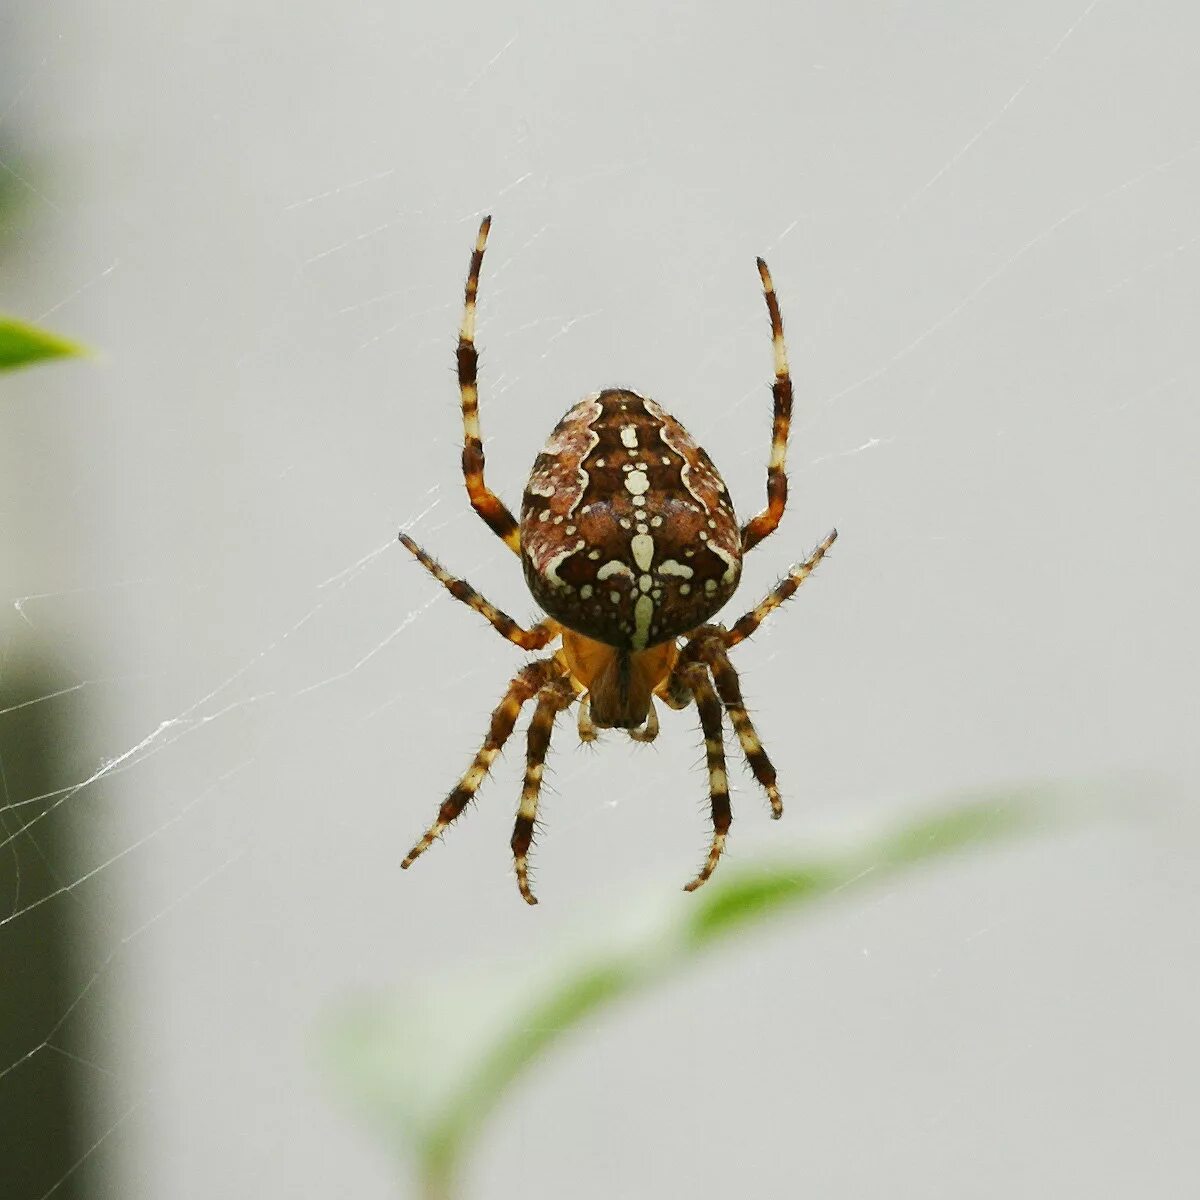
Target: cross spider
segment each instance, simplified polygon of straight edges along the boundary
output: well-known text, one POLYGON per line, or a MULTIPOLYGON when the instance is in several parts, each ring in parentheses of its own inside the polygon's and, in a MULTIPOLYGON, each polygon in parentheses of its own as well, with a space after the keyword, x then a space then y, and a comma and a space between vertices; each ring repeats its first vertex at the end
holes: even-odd
POLYGON ((511 842, 519 891, 529 905, 538 903, 529 885, 527 858, 533 836, 546 755, 557 714, 578 700, 579 739, 594 742, 599 728, 623 728, 634 741, 653 742, 659 731, 654 696, 675 710, 696 704, 705 740, 713 833, 707 860, 685 890, 694 891, 710 877, 722 853, 731 820, 721 707, 727 712, 749 767, 766 793, 775 819, 783 813, 775 772, 745 707, 728 650, 752 635, 765 618, 793 595, 827 552, 837 536, 835 529, 756 606, 728 628, 706 622, 732 597, 739 580, 742 556, 774 531, 784 512, 787 497, 786 452, 793 397, 780 311, 766 262, 757 260, 771 325, 775 364, 773 437, 767 473, 767 507, 740 527, 724 483, 707 454, 674 418, 652 400, 620 387, 588 395, 565 414, 535 462, 524 492, 519 523, 486 484, 478 408, 475 318, 478 281, 492 218, 486 216, 480 227, 468 273, 456 358, 464 429, 463 471, 473 509, 522 561, 526 585, 548 616, 527 630, 443 568, 402 531, 399 540, 454 596, 484 617, 501 635, 526 651, 540 650, 561 638, 561 648, 524 666, 511 681, 474 761, 442 804, 436 819, 401 863, 407 869, 467 807, 509 737, 524 703, 537 698, 528 733, 524 781, 511 842))

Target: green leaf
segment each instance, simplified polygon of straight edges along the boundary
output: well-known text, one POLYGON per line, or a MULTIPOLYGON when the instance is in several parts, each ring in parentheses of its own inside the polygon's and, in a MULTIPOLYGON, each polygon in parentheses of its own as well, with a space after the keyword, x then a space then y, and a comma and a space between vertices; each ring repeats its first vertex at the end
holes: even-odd
POLYGON ((0 317, 0 371, 18 368, 38 361, 55 358, 84 356, 88 353, 85 348, 49 332, 12 318, 0 317))
POLYGON ((867 884, 878 884, 901 870, 1032 828, 1038 818, 1061 810, 1063 795, 1050 789, 1030 789, 997 797, 971 799, 838 848, 741 869, 729 864, 703 889, 690 897, 659 887, 653 895, 617 914, 605 913, 602 925, 574 931, 557 954, 543 954, 529 963, 474 970, 412 995, 362 999, 334 1015, 325 1029, 324 1059, 342 1089, 391 1149, 416 1157, 428 1197, 449 1197, 463 1159, 484 1122, 511 1084, 555 1043, 595 1011, 678 970, 726 936, 782 912, 797 910, 867 884))

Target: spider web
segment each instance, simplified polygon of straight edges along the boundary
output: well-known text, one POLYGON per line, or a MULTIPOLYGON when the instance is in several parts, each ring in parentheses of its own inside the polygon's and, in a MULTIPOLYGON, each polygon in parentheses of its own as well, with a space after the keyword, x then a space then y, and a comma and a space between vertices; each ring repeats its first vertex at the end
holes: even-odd
MULTIPOLYGON (((420 38, 393 22, 382 39, 357 16, 344 44, 326 45, 325 14, 304 10, 280 59, 268 18, 241 16, 219 67, 196 49, 229 33, 209 14, 197 41, 180 11, 99 34, 87 6, 51 5, 18 30, 0 89, 0 172, 10 201, 6 307, 91 342, 101 359, 0 378, 11 436, 0 460, 6 508, 0 651, 0 968, 26 1002, 6 1024, 1 1126, 18 1132, 49 1089, 69 1094, 79 1137, 65 1159, 24 1140, 3 1195, 32 1200, 112 1187, 124 1195, 200 1194, 214 1146, 238 1183, 270 1170, 277 1191, 382 1188, 391 1171, 363 1158, 353 1125, 335 1122, 303 1056, 315 1015, 355 985, 404 984, 490 946, 536 947, 580 904, 616 902, 631 877, 684 882, 707 842, 702 756, 693 713, 647 751, 610 736, 596 754, 578 751, 569 720, 558 722, 534 863, 544 899, 535 928, 515 898, 506 847, 523 727, 472 811, 408 876, 397 865, 481 740, 491 708, 522 659, 408 562, 393 539, 399 525, 520 621, 532 616, 511 556, 468 511, 456 471, 459 430, 450 354, 477 201, 497 213, 481 291, 481 403, 491 485, 512 504, 536 447, 571 400, 599 385, 630 383, 663 400, 714 454, 745 516, 760 506, 768 433, 769 342, 752 263, 762 251, 776 272, 798 384, 789 518, 751 561, 737 603, 748 607, 836 521, 844 535, 834 559, 738 661, 761 732, 782 773, 797 837, 853 805, 1024 775, 1139 765, 1151 743, 1166 774, 1190 776, 1181 681, 1164 664, 1187 631, 1183 600, 1196 580, 1166 554, 1195 490, 1178 425, 1199 366, 1182 312, 1195 313, 1200 130, 1183 95, 1186 15, 1095 0, 944 15, 944 31, 882 4, 868 16, 795 18, 804 80, 738 67, 747 99, 677 101, 648 82, 597 114, 551 61, 566 46, 576 67, 607 62, 610 33, 586 48, 536 17, 483 13, 469 39, 449 17, 428 13, 420 38), (195 85, 160 130, 143 113, 164 69, 195 85), (1090 579, 1116 546, 1142 548, 1144 580, 1090 579), (1099 665, 1089 642, 1144 623, 1149 593, 1162 620, 1099 665), (1124 106, 1099 116, 1096 99, 1114 76, 1131 80, 1124 106), (283 1098, 287 1116, 244 1140, 236 1129, 283 1098), (886 753, 863 754, 863 736, 887 721, 886 753), (303 130, 294 130, 298 80, 311 81, 303 130), (754 105, 805 115, 794 130, 754 105), (314 1153, 294 1133, 329 1129, 314 1153), (84 121, 79 96, 106 96, 84 121), (664 115, 643 128, 638 103, 664 115)), ((680 31, 654 16, 646 37, 666 55, 661 84, 687 87, 691 53, 720 62, 711 30, 680 31)), ((918 997, 1016 914, 968 907, 949 954, 912 986, 918 997)), ((735 794, 734 855, 773 843, 749 778, 735 794)), ((931 1129, 953 1119, 953 1095, 926 1106, 931 1129)))

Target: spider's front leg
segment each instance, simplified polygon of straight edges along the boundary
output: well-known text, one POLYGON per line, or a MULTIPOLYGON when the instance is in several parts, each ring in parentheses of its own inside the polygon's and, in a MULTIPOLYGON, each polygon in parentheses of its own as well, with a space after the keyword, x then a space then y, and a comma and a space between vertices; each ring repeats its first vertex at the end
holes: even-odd
POLYGON ((493 712, 487 736, 470 767, 442 804, 436 819, 402 862, 402 868, 407 869, 460 814, 475 795, 496 756, 510 737, 523 705, 543 688, 562 677, 562 668, 554 657, 531 662, 513 678, 501 702, 493 712))
POLYGON ((774 409, 771 449, 767 474, 768 506, 745 524, 741 532, 743 553, 747 552, 772 533, 782 518, 787 503, 788 483, 786 471, 786 456, 793 404, 793 387, 789 368, 781 314, 770 273, 765 261, 759 257, 757 263, 771 325, 775 375, 772 388, 774 409))
POLYGON ((525 777, 511 842, 518 887, 527 904, 535 905, 539 902, 529 886, 527 857, 533 840, 545 760, 557 715, 574 701, 575 693, 565 680, 559 679, 544 686, 538 694, 538 701, 528 729, 525 777))
POLYGON ((483 218, 470 262, 456 356, 464 434, 462 465, 465 483, 472 506, 493 532, 505 542, 514 553, 520 554, 520 537, 518 523, 506 506, 487 486, 484 477, 485 459, 478 413, 478 389, 477 382, 478 356, 474 341, 479 278, 491 223, 490 216, 483 218))

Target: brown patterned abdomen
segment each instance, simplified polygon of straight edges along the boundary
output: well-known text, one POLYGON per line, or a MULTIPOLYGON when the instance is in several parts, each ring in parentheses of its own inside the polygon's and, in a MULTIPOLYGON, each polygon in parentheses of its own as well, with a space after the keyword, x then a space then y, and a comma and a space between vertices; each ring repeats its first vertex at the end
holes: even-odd
POLYGON ((704 623, 730 598, 739 581, 741 561, 740 530, 725 486, 707 454, 675 419, 650 400, 626 390, 608 389, 582 400, 563 417, 535 462, 523 500, 520 522, 521 552, 527 584, 538 603, 564 625, 608 645, 636 651, 673 639, 704 623))

